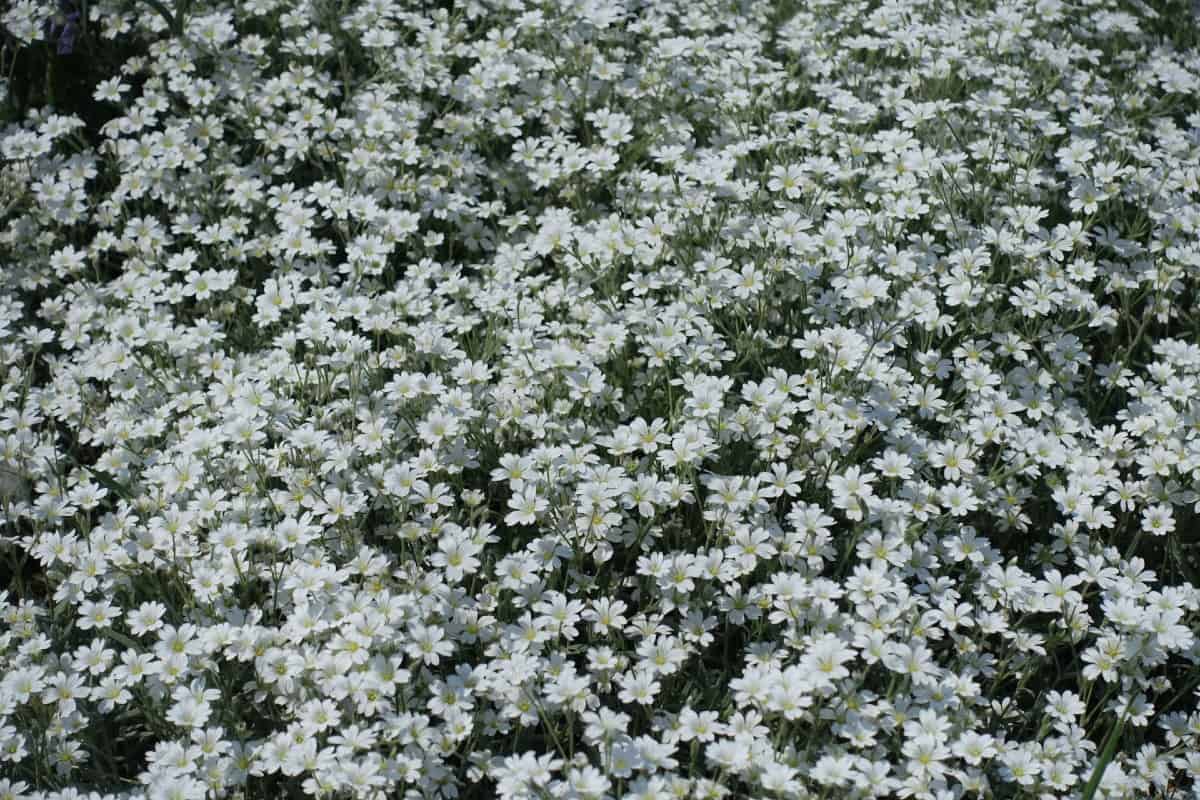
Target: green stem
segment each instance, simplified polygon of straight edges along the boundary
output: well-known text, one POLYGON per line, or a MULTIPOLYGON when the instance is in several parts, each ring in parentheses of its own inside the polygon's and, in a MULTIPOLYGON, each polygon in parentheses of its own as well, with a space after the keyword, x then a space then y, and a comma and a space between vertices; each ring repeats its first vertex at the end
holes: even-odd
POLYGON ((1112 761, 1125 724, 1125 718, 1121 718, 1109 733, 1100 756, 1095 765, 1089 779, 1082 792, 1081 800, 1092 800, 1098 788, 1101 779, 1108 765, 1112 761))
MULTIPOLYGON (((56 60, 56 56, 52 51, 46 61, 45 82, 45 87, 47 103, 48 107, 54 107, 57 105, 55 88, 56 80, 56 72, 55 68, 56 60)), ((47 48, 49 51, 49 44, 47 48)))

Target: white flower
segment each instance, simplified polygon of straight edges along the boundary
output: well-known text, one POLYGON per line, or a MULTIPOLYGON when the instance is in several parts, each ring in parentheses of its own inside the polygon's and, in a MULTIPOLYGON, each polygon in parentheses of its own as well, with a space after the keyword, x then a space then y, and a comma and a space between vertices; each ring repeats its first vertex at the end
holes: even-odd
POLYGON ((536 522, 539 514, 549 508, 548 500, 538 494, 536 487, 532 486, 525 486, 519 493, 515 493, 508 501, 508 507, 513 510, 505 516, 505 525, 530 525, 536 522))

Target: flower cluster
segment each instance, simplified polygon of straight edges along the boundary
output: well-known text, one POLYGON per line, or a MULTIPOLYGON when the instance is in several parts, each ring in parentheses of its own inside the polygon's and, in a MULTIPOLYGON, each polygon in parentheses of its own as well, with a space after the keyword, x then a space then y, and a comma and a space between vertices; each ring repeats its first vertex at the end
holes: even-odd
MULTIPOLYGON (((523 800, 1105 798, 1200 797, 1200 115, 1200 25, 1184 10, 1107 0, 974 2, 501 0, 449 3, 194 0, 155 12, 124 0, 90 0, 83 31, 135 54, 94 90, 101 123, 47 106, 0 128, 0 558, 0 798, 496 798, 523 800)), ((45 3, 17 0, 1 17, 15 40, 33 41, 45 23, 45 3)))

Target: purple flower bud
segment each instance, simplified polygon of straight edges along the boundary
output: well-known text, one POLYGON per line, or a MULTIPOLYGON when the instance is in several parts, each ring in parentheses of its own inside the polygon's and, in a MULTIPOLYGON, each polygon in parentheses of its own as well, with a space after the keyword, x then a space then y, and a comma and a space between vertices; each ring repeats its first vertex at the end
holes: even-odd
POLYGON ((59 4, 59 11, 50 19, 46 21, 44 35, 47 40, 56 41, 56 52, 60 55, 67 55, 72 53, 79 30, 80 13, 66 0, 62 0, 59 4))
POLYGON ((78 11, 68 15, 62 31, 59 36, 57 50, 58 54, 63 55, 72 54, 79 28, 78 22, 79 16, 78 11))

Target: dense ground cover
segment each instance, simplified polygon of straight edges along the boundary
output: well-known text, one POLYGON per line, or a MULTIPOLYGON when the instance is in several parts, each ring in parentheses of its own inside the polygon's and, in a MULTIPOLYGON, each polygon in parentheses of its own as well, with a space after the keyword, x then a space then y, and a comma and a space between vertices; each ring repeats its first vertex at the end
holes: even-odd
POLYGON ((732 2, 728 0, 419 2, 15 0, 3 14, 6 121, 0 133, 0 797, 739 798, 1200 798, 1200 399, 1200 49, 1191 5, 1131 2, 732 2))

